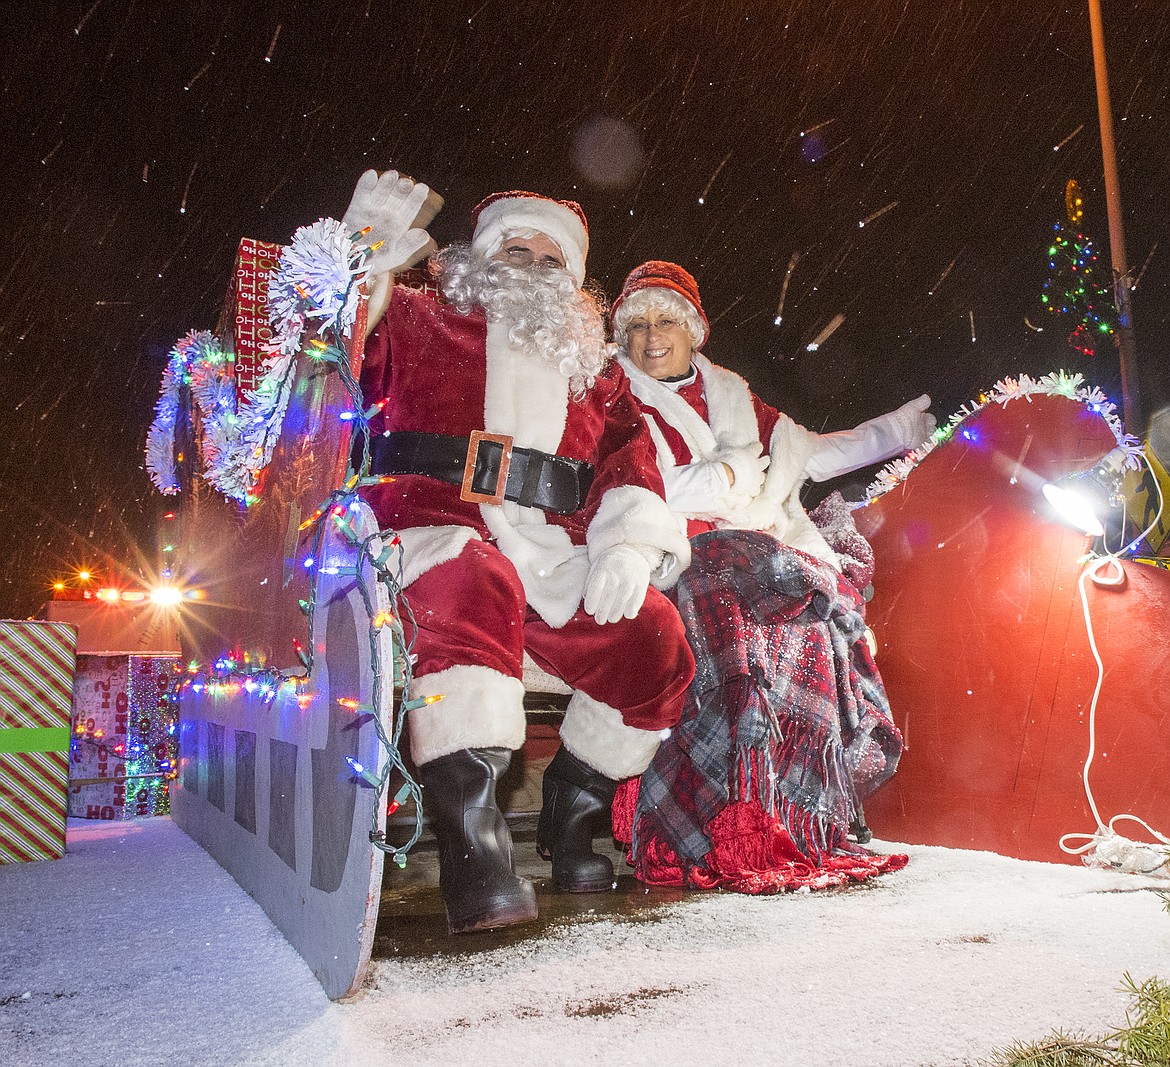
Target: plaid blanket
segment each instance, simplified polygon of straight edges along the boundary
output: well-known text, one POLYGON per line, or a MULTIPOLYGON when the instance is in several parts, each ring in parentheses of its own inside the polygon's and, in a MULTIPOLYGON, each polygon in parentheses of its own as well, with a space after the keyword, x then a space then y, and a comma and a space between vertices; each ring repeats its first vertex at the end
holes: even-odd
POLYGON ((873 551, 857 531, 845 503, 835 493, 811 515, 842 561, 843 573, 758 531, 716 530, 692 539, 692 562, 673 592, 698 665, 683 718, 640 779, 635 811, 629 790, 615 806, 615 830, 623 840, 632 840, 631 853, 639 878, 659 884, 719 885, 748 892, 772 892, 797 885, 833 884, 904 865, 905 857, 875 857, 845 837, 863 799, 894 773, 903 746, 866 641, 862 590, 872 577, 873 551))

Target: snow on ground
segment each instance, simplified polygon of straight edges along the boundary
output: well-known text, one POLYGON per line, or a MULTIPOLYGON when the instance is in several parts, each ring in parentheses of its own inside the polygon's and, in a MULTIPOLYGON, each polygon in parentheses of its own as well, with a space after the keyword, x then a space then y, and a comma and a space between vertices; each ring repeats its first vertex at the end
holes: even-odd
POLYGON ((911 866, 854 891, 752 898, 726 894, 693 894, 633 919, 618 916, 553 925, 542 939, 476 953, 377 961, 369 990, 352 1004, 333 1004, 257 905, 167 818, 122 823, 69 822, 68 853, 61 861, 0 867, 0 1064, 26 1065, 87 1064, 411 1065, 756 1063, 809 1067, 973 1064, 1013 1039, 1040 1037, 1056 1027, 1100 1032, 1123 1020, 1128 998, 1118 989, 1122 975, 1170 977, 1170 917, 1153 891, 1165 881, 948 849, 910 846, 911 866))

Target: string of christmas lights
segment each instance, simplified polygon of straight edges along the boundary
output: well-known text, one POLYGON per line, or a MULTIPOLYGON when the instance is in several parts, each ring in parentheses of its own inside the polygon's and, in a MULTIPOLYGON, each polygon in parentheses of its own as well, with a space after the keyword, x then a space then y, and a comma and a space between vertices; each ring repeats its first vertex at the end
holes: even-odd
MULTIPOLYGON (((251 502, 257 476, 270 459, 281 428, 295 376, 297 354, 304 352, 338 372, 352 407, 340 415, 363 440, 361 460, 298 529, 308 536, 303 565, 311 574, 309 597, 300 603, 311 636, 323 576, 352 578, 369 620, 368 636, 372 678, 369 705, 350 697, 337 698, 339 704, 372 721, 383 754, 379 768, 367 768, 351 756, 346 759, 354 784, 378 790, 369 840, 401 866, 422 832, 421 790, 408 771, 400 745, 407 712, 443 697, 410 698, 415 621, 402 591, 402 545, 395 531, 385 528, 361 537, 354 522, 361 508, 360 489, 387 480, 369 475, 368 422, 385 401, 366 407, 351 367, 346 342, 356 320, 366 253, 335 219, 324 219, 298 230, 291 244, 282 250, 280 267, 268 286, 274 334, 262 384, 241 399, 236 423, 220 422, 219 427, 235 427, 237 438, 201 439, 205 480, 233 499, 251 502), (385 811, 392 816, 409 798, 414 800, 414 829, 403 844, 390 844, 378 826, 379 809, 393 778, 401 781, 385 811), (349 556, 342 561, 326 558, 329 537, 340 538, 349 556), (395 711, 395 688, 403 694, 395 711), (318 336, 305 339, 312 326, 318 336)), ((291 639, 304 674, 274 669, 253 661, 245 651, 224 655, 207 668, 191 663, 184 686, 197 694, 246 693, 270 704, 282 688, 291 688, 303 709, 310 703, 315 643, 291 639)), ((180 370, 169 365, 164 381, 154 453, 172 445, 180 370)), ((176 479, 163 469, 154 484, 177 488, 176 479)), ((217 405, 227 393, 209 386, 203 396, 214 395, 217 405)))
POLYGON ((1125 468, 1139 470, 1142 462, 1142 449, 1139 439, 1124 431, 1114 403, 1097 387, 1085 387, 1083 375, 1060 370, 1035 379, 1023 373, 1017 378, 1008 377, 1001 380, 976 400, 964 404, 946 423, 939 426, 930 438, 903 456, 890 462, 879 471, 859 507, 864 505, 897 487, 936 447, 949 441, 955 434, 970 439, 970 431, 963 428, 963 423, 992 403, 1004 405, 1014 400, 1039 395, 1060 395, 1082 403, 1106 422, 1114 436, 1118 446, 1125 454, 1125 468))
POLYGON ((1058 221, 1054 226, 1054 238, 1048 249, 1050 275, 1044 284, 1041 300, 1046 310, 1059 316, 1073 325, 1067 340, 1075 350, 1086 356, 1093 356, 1100 341, 1105 337, 1113 337, 1115 329, 1112 285, 1102 286, 1098 280, 1098 258, 1091 239, 1058 221))

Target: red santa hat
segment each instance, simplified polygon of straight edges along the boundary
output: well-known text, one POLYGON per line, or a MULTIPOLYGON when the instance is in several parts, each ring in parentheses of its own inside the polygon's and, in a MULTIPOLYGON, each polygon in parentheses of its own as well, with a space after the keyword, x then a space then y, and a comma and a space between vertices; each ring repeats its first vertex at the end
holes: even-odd
POLYGON ((583 284, 589 242, 587 221, 583 210, 577 202, 556 200, 526 191, 508 191, 490 194, 474 208, 472 214, 473 230, 472 249, 488 257, 498 252, 505 239, 516 232, 529 230, 543 233, 557 245, 565 259, 567 269, 579 286, 583 284))
POLYGON ((709 323, 702 307, 697 282, 691 274, 680 266, 671 262, 653 260, 642 264, 629 273, 618 296, 611 306, 611 318, 617 322, 619 308, 633 293, 650 289, 666 289, 682 297, 691 306, 701 322, 702 336, 695 343, 695 348, 701 348, 709 335, 709 323))

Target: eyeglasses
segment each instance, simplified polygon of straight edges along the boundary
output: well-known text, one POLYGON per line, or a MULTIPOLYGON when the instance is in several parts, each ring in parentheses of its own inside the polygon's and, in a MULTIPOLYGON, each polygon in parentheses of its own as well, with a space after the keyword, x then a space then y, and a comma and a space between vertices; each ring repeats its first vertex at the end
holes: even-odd
POLYGON ((628 324, 626 328, 626 333, 638 335, 645 333, 653 328, 663 332, 671 330, 682 325, 681 321, 671 318, 662 318, 653 323, 643 320, 637 320, 628 324))
POLYGON ((519 245, 503 249, 502 254, 508 265, 516 267, 529 267, 534 265, 544 268, 565 269, 565 264, 552 256, 546 255, 537 258, 533 251, 525 246, 519 245))

